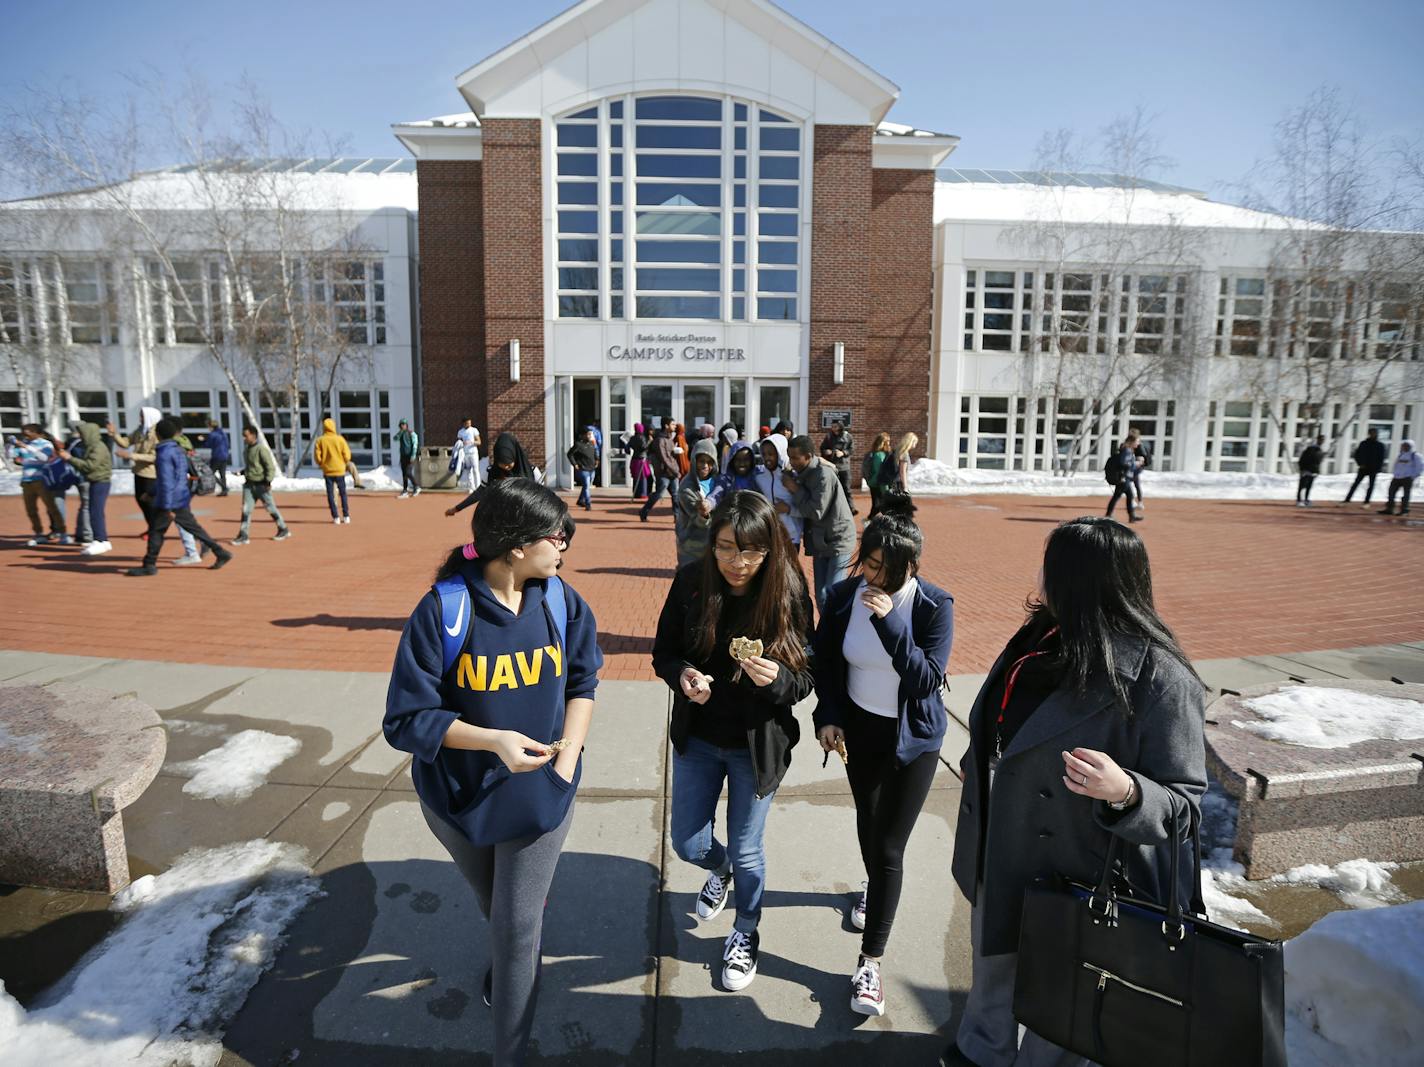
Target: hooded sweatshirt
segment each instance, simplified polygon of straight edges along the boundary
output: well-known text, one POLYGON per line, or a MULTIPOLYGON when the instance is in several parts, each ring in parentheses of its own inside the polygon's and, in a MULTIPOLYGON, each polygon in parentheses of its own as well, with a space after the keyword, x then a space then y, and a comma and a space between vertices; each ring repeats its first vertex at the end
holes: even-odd
POLYGON ((103 439, 98 426, 92 423, 81 421, 74 424, 74 429, 83 443, 84 456, 73 456, 69 462, 73 468, 83 474, 89 483, 106 482, 111 481, 112 463, 111 454, 103 439))
POLYGON ((1392 473, 1392 477, 1398 479, 1406 479, 1417 478, 1424 473, 1424 456, 1415 450, 1411 440, 1404 440, 1401 445, 1410 447, 1407 452, 1402 450, 1394 462, 1392 473))
POLYGON ((726 494, 734 491, 745 490, 760 492, 757 479, 758 466, 749 443, 745 441, 738 441, 732 447, 728 454, 724 473, 719 482, 717 496, 719 500, 726 494), (752 455, 753 461, 750 471, 744 475, 739 475, 734 471, 732 462, 742 451, 752 455))
POLYGON ((345 475, 351 463, 351 453, 346 439, 336 432, 334 420, 328 418, 323 421, 323 434, 318 437, 313 448, 313 459, 321 468, 325 477, 339 477, 345 475))
POLYGON ((118 444, 130 450, 129 458, 134 478, 152 480, 157 476, 154 467, 158 442, 156 434, 156 426, 162 417, 161 412, 155 407, 141 407, 139 429, 129 438, 120 436, 116 439, 118 444))
POLYGON ((175 511, 189 506, 191 499, 188 477, 189 473, 188 458, 183 447, 176 438, 160 441, 156 449, 154 503, 157 508, 164 511, 175 511))
POLYGON ((561 648, 555 621, 545 605, 545 581, 526 582, 517 615, 495 599, 476 560, 463 571, 473 607, 464 648, 448 676, 443 671, 440 604, 434 591, 427 592, 410 617, 399 642, 388 691, 383 731, 391 746, 413 754, 412 775, 417 795, 439 816, 471 838, 536 817, 541 826, 556 827, 568 809, 581 774, 581 759, 572 784, 564 781, 549 763, 535 771, 509 775, 496 753, 442 747, 443 737, 456 719, 487 728, 516 730, 536 741, 550 743, 561 737, 567 700, 593 698, 602 661, 595 618, 585 601, 565 583, 567 613, 566 642, 561 648))
POLYGON ((719 476, 714 472, 710 478, 700 480, 695 466, 698 455, 707 455, 716 462, 716 449, 712 439, 697 440, 692 449, 692 468, 680 481, 674 497, 677 550, 680 564, 702 558, 708 542, 709 520, 701 515, 700 506, 704 499, 714 506, 719 476))
MULTIPOLYGON (((777 504, 785 504, 790 508, 794 503, 794 496, 781 483, 782 474, 789 469, 787 453, 788 445, 787 439, 782 434, 770 434, 762 443, 770 443, 775 449, 778 457, 775 469, 763 465, 757 468, 756 477, 757 489, 775 508, 777 504)), ((802 518, 793 511, 778 515, 793 544, 799 546, 802 536, 802 518)))

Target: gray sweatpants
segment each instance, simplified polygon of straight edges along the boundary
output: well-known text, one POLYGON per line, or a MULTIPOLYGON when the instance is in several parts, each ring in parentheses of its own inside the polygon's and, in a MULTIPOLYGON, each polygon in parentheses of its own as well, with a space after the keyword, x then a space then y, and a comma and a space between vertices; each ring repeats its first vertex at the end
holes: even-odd
POLYGON ((490 926, 493 977, 494 1067, 524 1064, 536 1005, 536 986, 545 903, 563 844, 573 821, 573 804, 562 825, 545 834, 485 847, 476 846, 422 803, 424 819, 475 892, 479 907, 490 926))

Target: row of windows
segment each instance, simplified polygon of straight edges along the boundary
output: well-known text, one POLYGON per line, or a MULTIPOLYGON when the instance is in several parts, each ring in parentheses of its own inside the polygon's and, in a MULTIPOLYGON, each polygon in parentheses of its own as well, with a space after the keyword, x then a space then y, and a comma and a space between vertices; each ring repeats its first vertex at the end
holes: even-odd
POLYGON ((1405 283, 1315 282, 1244 275, 1221 277, 1218 295, 1214 351, 1218 355, 1261 357, 1418 360, 1424 357, 1424 300, 1405 283))
POLYGON ((1204 469, 1211 471, 1294 473, 1297 456, 1316 435, 1324 435, 1332 446, 1322 466, 1322 473, 1344 473, 1354 468, 1350 458, 1356 443, 1372 428, 1391 451, 1397 442, 1408 437, 1415 410, 1412 404, 1371 404, 1358 411, 1346 404, 1310 404, 1286 401, 1277 405, 1247 400, 1210 402, 1204 469))
POLYGON ((561 117, 555 124, 556 276, 557 314, 564 318, 796 319, 800 286, 801 128, 784 117, 745 102, 707 97, 656 96, 614 98, 561 117))
MULTIPOLYGON (((381 261, 309 261, 296 263, 291 302, 280 298, 284 290, 276 261, 258 262, 240 278, 227 279, 218 260, 174 260, 172 275, 156 260, 145 264, 146 326, 153 344, 203 344, 207 341, 262 345, 280 342, 292 326, 288 303, 295 305, 295 314, 306 318, 306 336, 312 340, 328 333, 332 339, 360 345, 387 343, 384 266, 381 261), (240 336, 226 336, 245 324, 240 336)), ((122 303, 114 264, 109 261, 0 257, 0 343, 23 345, 41 343, 118 344, 122 303)))
POLYGON ((1184 343, 1189 287, 1186 275, 1143 274, 1113 275, 1099 273, 971 269, 966 272, 964 300, 964 349, 1016 353, 1048 352, 1180 354, 1184 343))

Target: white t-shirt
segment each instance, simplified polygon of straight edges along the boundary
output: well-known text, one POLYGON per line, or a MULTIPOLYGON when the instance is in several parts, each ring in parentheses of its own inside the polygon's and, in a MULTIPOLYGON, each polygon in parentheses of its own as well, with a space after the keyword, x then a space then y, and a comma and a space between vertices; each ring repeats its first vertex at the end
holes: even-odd
MULTIPOLYGON (((857 705, 874 714, 894 718, 899 716, 899 687, 901 679, 871 622, 871 613, 859 598, 866 584, 862 579, 853 595, 849 621, 842 649, 847 665, 847 690, 849 698, 857 705)), ((892 595, 893 612, 899 615, 908 629, 911 624, 911 610, 918 583, 912 576, 903 587, 892 595)))
POLYGON ((480 433, 478 428, 471 427, 467 428, 461 428, 457 433, 457 439, 464 448, 469 449, 475 448, 480 438, 480 433))

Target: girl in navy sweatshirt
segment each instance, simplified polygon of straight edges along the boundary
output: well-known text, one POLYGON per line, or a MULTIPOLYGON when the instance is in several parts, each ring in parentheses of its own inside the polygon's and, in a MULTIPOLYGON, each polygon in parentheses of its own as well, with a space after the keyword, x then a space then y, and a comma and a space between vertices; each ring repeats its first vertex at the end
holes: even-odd
POLYGON ((494 1064, 523 1063, 532 1025, 544 906, 559 855, 572 820, 574 794, 581 775, 581 751, 590 724, 601 657, 595 620, 587 604, 556 575, 575 528, 566 506, 554 492, 527 479, 512 478, 490 484, 474 517, 472 542, 452 551, 406 624, 396 653, 383 729, 390 745, 413 754, 412 776, 426 822, 473 887, 482 913, 490 923, 493 962, 485 977, 485 1001, 494 1008, 494 1064))

